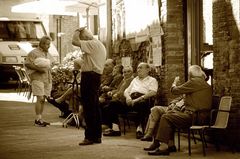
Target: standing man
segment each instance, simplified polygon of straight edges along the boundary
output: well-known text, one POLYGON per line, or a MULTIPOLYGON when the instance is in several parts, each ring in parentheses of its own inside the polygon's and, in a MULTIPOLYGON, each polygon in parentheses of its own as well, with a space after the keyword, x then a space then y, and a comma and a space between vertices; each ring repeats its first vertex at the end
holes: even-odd
POLYGON ((80 91, 82 99, 83 111, 84 116, 86 124, 85 131, 85 139, 78 145, 90 145, 96 143, 101 143, 102 132, 101 125, 101 116, 99 104, 99 89, 101 81, 101 75, 103 72, 104 65, 106 60, 106 50, 103 44, 98 40, 94 38, 92 33, 87 29, 81 28, 76 30, 73 36, 72 40, 72 44, 81 48, 82 52, 84 53, 82 58, 83 62, 81 66, 81 84, 80 91))
POLYGON ((42 115, 44 107, 45 99, 45 98, 50 96, 52 85, 51 67, 54 61, 54 58, 49 54, 48 50, 50 46, 51 40, 52 39, 48 36, 43 36, 40 40, 39 47, 31 51, 27 56, 25 62, 25 66, 29 74, 31 81, 31 83, 33 95, 37 97, 37 100, 35 104, 35 112, 36 114, 35 125, 44 127, 49 124, 49 123, 42 120, 42 115))

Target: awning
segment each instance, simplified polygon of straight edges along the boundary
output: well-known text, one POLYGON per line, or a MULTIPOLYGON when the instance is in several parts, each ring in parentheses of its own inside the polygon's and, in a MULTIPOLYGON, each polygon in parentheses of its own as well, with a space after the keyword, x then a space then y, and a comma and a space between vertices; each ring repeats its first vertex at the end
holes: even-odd
POLYGON ((37 1, 27 2, 22 4, 16 5, 12 7, 12 12, 25 13, 34 13, 41 14, 60 15, 77 15, 77 13, 84 15, 88 14, 89 15, 97 15, 98 13, 98 6, 100 3, 100 1, 98 0, 41 0, 37 1))

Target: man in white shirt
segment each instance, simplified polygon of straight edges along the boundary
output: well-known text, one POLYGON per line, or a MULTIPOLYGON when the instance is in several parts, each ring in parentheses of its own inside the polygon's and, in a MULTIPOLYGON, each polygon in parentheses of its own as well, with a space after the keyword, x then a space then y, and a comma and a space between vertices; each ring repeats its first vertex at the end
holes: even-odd
POLYGON ((143 63, 143 62, 138 65, 137 70, 138 76, 134 78, 129 87, 125 90, 124 95, 126 98, 126 103, 129 107, 130 111, 136 111, 137 113, 136 121, 137 127, 136 134, 136 138, 139 139, 144 136, 143 135, 143 129, 144 125, 143 125, 147 116, 149 115, 151 106, 149 102, 150 98, 155 96, 157 92, 158 88, 158 83, 156 79, 150 76, 149 77, 150 67, 147 63, 143 63))

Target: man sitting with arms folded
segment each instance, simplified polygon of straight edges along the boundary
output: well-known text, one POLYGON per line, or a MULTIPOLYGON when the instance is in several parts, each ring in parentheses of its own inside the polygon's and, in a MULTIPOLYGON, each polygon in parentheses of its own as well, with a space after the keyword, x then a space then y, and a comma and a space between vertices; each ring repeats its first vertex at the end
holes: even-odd
POLYGON ((151 106, 149 102, 149 98, 154 97, 157 93, 158 87, 158 83, 156 79, 150 76, 149 77, 150 67, 147 63, 140 63, 137 68, 137 72, 138 76, 134 78, 129 87, 125 90, 124 95, 126 98, 126 103, 129 107, 130 111, 133 111, 137 112, 136 123, 137 127, 136 134, 136 138, 139 139, 144 136, 143 135, 143 129, 144 125, 142 125, 144 122, 147 116, 149 115, 151 106))
POLYGON ((121 82, 123 78, 122 72, 123 70, 123 66, 121 65, 118 65, 114 66, 112 73, 113 78, 112 82, 108 85, 104 85, 102 88, 101 93, 99 99, 99 101, 102 108, 103 106, 101 105, 105 105, 108 99, 108 92, 113 91, 111 90, 116 90, 121 82))
POLYGON ((117 89, 110 91, 107 93, 108 97, 108 99, 112 99, 109 101, 105 101, 105 106, 103 106, 102 113, 102 118, 103 124, 102 128, 106 128, 103 134, 105 136, 120 136, 121 134, 119 126, 118 114, 123 113, 127 111, 127 107, 125 103, 126 101, 124 94, 125 89, 129 86, 134 77, 133 76, 133 70, 131 66, 125 66, 123 69, 123 79, 119 85, 117 89))

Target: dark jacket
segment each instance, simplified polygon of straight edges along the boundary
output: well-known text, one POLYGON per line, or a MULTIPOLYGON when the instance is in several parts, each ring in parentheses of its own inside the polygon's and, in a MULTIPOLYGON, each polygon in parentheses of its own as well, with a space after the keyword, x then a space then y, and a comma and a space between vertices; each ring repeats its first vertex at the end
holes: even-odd
POLYGON ((182 85, 176 86, 171 88, 171 92, 175 95, 185 94, 186 95, 185 102, 185 109, 196 111, 195 110, 207 109, 211 109, 212 99, 212 90, 210 85, 202 78, 198 77, 193 77, 195 78, 192 78, 183 84, 182 85))

